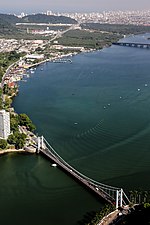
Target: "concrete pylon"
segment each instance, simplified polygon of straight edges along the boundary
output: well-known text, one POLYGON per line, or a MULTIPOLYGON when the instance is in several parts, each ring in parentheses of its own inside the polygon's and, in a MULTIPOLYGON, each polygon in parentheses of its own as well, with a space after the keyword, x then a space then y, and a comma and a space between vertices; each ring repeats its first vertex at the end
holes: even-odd
POLYGON ((41 147, 43 150, 44 146, 44 138, 45 137, 41 136, 41 147))
POLYGON ((118 207, 122 207, 123 205, 123 189, 119 189, 121 190, 117 190, 116 193, 116 210, 118 207))
POLYGON ((39 154, 41 146, 41 137, 38 137, 37 140, 37 153, 39 154))

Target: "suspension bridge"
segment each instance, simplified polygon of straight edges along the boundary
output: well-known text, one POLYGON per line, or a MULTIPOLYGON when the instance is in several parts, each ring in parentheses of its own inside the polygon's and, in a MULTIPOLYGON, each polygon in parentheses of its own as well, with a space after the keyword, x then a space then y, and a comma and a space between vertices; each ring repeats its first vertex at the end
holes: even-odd
POLYGON ((98 196, 103 199, 107 202, 111 204, 116 206, 116 208, 121 207, 123 207, 129 204, 130 202, 127 196, 123 190, 122 188, 119 188, 107 185, 94 180, 86 176, 74 168, 65 161, 54 149, 47 141, 43 136, 42 137, 38 137, 37 149, 37 153, 43 152, 42 153, 45 155, 51 160, 57 164, 62 169, 73 177, 80 182, 90 190, 92 191, 98 196))

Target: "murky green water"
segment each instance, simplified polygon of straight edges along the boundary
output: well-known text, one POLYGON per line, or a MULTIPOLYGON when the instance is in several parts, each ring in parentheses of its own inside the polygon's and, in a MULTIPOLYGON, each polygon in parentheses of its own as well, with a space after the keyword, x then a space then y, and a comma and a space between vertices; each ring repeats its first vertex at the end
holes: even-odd
MULTIPOLYGON (((98 52, 81 54, 72 58, 73 64, 53 63, 49 63, 39 66, 34 74, 30 74, 30 78, 25 82, 20 82, 20 91, 14 102, 15 110, 20 113, 24 112, 28 114, 36 125, 38 133, 44 136, 53 146, 60 155, 72 165, 83 173, 101 182, 112 185, 122 187, 126 190, 134 189, 139 187, 145 189, 150 189, 149 177, 150 167, 150 112, 150 50, 115 46, 98 52)), ((1 184, 0 188, 2 220, 5 221, 5 225, 9 224, 22 225, 26 224, 37 225, 76 225, 79 220, 81 220, 86 213, 100 208, 102 204, 99 200, 62 171, 57 168, 51 168, 51 162, 41 155, 37 156, 24 155, 9 155, 0 158, 0 164, 1 184)), ((128 38, 132 41, 147 41, 145 36, 128 38)))

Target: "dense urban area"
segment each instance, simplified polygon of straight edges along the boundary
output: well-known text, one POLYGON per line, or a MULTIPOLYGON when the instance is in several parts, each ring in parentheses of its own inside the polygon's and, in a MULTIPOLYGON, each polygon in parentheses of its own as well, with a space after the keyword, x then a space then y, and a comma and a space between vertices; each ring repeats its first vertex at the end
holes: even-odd
MULTIPOLYGON (((105 47, 109 47, 112 43, 117 41, 127 35, 132 35, 141 33, 150 32, 150 10, 145 11, 113 11, 97 13, 53 13, 51 10, 44 13, 29 15, 22 13, 20 15, 0 14, 0 147, 1 153, 21 150, 20 151, 36 152, 37 144, 37 138, 34 133, 35 127, 29 117, 25 114, 17 114, 12 107, 13 98, 18 94, 18 81, 24 82, 26 77, 28 77, 30 73, 34 73, 39 64, 48 62, 57 63, 72 63, 71 57, 76 54, 89 51, 100 50, 105 47)), ((142 214, 144 212, 147 217, 148 213, 149 204, 144 202, 149 201, 150 193, 137 191, 139 192, 130 192, 130 199, 132 203, 144 204, 136 209, 142 214)), ((91 222, 85 220, 80 223, 97 224, 106 215, 113 210, 113 208, 105 205, 104 209, 88 218, 91 222)), ((128 214, 127 220, 116 224, 128 224, 129 217, 134 217, 136 214, 135 207, 131 203, 131 209, 134 213, 130 214, 128 209, 128 214)), ((119 210, 121 216, 127 214, 121 209, 119 210)))
MULTIPOLYGON (((53 12, 48 10, 46 13, 42 13, 48 15, 60 16, 64 16, 69 17, 76 20, 79 23, 87 23, 91 22, 98 23, 104 23, 119 24, 123 24, 146 25, 150 25, 150 12, 149 10, 145 11, 106 11, 97 13, 93 12, 89 13, 53 13, 53 12)), ((21 18, 23 17, 28 15, 24 13, 23 13, 17 16, 21 18)))

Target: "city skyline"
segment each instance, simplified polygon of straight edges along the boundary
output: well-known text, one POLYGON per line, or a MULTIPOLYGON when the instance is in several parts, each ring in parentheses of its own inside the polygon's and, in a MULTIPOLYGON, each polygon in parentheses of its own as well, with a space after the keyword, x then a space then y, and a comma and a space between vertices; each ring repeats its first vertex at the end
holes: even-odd
POLYGON ((74 1, 64 0, 57 0, 49 2, 48 0, 42 0, 44 1, 36 0, 31 0, 33 1, 28 0, 24 1, 16 0, 10 2, 10 0, 6 0, 1 3, 1 9, 0 13, 19 13, 23 11, 26 13, 34 13, 43 12, 47 10, 50 10, 56 12, 94 12, 111 11, 115 11, 120 10, 124 11, 129 10, 129 11, 136 10, 146 10, 150 9, 150 4, 149 0, 138 1, 134 0, 93 0, 92 2, 88 2, 88 5, 86 0, 78 0, 74 1))

